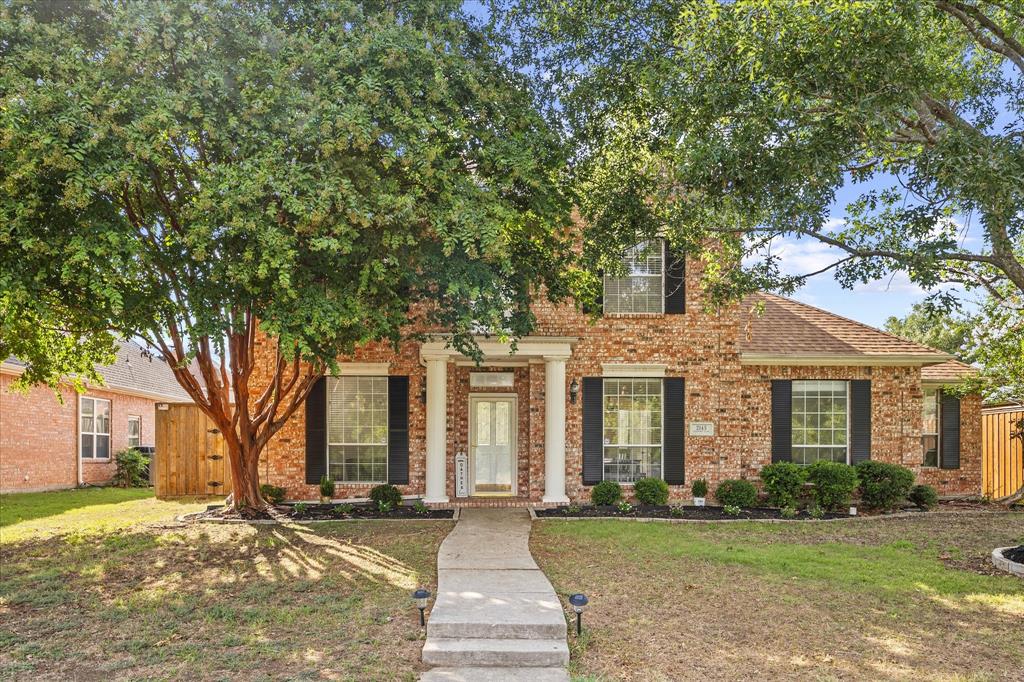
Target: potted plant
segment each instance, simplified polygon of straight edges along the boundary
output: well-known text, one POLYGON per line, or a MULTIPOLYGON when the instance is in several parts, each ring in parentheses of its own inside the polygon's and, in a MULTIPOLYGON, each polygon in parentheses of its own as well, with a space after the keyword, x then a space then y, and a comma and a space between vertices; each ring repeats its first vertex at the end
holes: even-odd
POLYGON ((695 479, 691 485, 691 489, 694 505, 700 507, 705 506, 708 489, 708 485, 706 479, 695 479))
POLYGON ((326 473, 321 478, 319 483, 320 499, 321 504, 329 504, 335 493, 335 482, 326 473))

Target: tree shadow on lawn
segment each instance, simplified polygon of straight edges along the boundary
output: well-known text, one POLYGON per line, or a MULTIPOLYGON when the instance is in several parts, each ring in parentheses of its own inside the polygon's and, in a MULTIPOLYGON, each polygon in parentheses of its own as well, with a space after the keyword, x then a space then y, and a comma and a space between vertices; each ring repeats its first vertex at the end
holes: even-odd
POLYGON ((268 677, 337 675, 358 679, 411 679, 419 668, 420 628, 408 595, 417 585, 434 585, 436 550, 451 524, 404 522, 321 524, 314 531, 307 527, 189 525, 175 530, 143 529, 82 538, 60 537, 0 546, 0 565, 5 566, 0 595, 0 677, 20 671, 40 677, 96 674, 137 678, 155 675, 207 680, 247 671, 268 677))

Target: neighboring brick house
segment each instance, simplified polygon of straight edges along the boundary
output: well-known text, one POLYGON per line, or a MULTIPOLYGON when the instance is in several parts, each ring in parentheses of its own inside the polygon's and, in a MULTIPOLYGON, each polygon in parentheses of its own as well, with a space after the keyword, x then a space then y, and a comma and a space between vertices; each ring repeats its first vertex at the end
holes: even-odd
MULTIPOLYGON (((388 344, 371 344, 340 360, 339 374, 320 381, 304 407, 269 444, 261 463, 263 480, 286 487, 289 499, 315 499, 317 482, 326 471, 337 481, 337 497, 363 497, 374 484, 387 481, 430 503, 516 504, 587 499, 590 486, 607 477, 626 483, 649 474, 669 481, 672 499, 689 499, 689 481, 705 477, 712 487, 725 478, 756 479, 761 466, 783 459, 808 463, 822 457, 852 463, 869 458, 906 465, 943 495, 979 494, 981 474, 980 399, 974 395, 960 401, 940 389, 971 369, 945 354, 801 303, 765 293, 716 311, 702 308, 699 261, 677 258, 659 244, 627 255, 628 277, 605 277, 603 309, 596 319, 570 305, 536 304, 537 329, 516 345, 480 338, 485 360, 480 366, 447 346, 444 336, 402 343, 396 351, 388 344)), ((272 342, 263 339, 254 381, 265 386, 272 361, 272 342)))
POLYGON ((101 387, 90 386, 81 396, 69 385, 59 387, 62 403, 49 387, 34 386, 26 393, 12 391, 11 386, 24 369, 24 364, 14 358, 0 363, 0 492, 23 492, 69 488, 84 484, 108 483, 115 471, 114 453, 130 446, 150 446, 154 445, 155 403, 159 401, 192 401, 175 380, 169 367, 160 359, 147 356, 139 346, 131 342, 120 342, 114 365, 98 367, 105 385, 101 387))

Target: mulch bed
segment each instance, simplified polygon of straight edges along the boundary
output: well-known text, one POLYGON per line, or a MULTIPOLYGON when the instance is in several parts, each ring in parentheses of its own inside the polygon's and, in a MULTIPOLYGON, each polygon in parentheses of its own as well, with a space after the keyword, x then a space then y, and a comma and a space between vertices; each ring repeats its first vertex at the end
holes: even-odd
POLYGON ((297 511, 294 505, 278 505, 269 510, 257 510, 247 509, 240 512, 227 507, 212 507, 196 517, 200 519, 239 520, 254 521, 313 521, 359 519, 452 519, 455 511, 451 509, 431 509, 425 512, 418 512, 411 506, 402 505, 383 513, 375 506, 362 505, 307 504, 297 511))
MULTIPOLYGON (((722 506, 680 506, 681 513, 672 514, 670 506, 636 505, 631 512, 621 512, 616 506, 600 506, 588 505, 571 510, 568 506, 546 509, 536 509, 535 514, 541 518, 595 518, 610 517, 633 518, 652 518, 694 520, 738 520, 761 519, 784 519, 780 509, 763 507, 744 509, 736 516, 727 514, 722 506)), ((813 520, 806 511, 800 511, 797 515, 786 520, 813 520)), ((828 519, 848 518, 848 514, 836 513, 827 513, 821 518, 828 519)))
POLYGON ((1024 564, 1024 545, 1023 545, 1012 548, 1004 549, 1002 553, 1004 557, 1010 561, 1024 564))

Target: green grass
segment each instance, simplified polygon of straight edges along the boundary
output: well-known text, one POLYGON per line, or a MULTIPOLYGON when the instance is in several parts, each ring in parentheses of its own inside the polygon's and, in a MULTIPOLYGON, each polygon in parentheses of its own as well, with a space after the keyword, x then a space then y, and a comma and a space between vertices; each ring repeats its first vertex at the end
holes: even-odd
POLYGON ((571 672, 580 679, 784 678, 819 679, 1014 679, 1024 665, 1024 582, 1007 574, 998 575, 987 560, 992 547, 1024 542, 1024 515, 995 513, 817 524, 643 524, 613 521, 545 522, 535 525, 530 548, 560 594, 585 591, 591 598, 585 642, 572 643, 571 672))
POLYGON ((151 488, 85 488, 81 489, 36 493, 17 493, 0 496, 0 544, 61 534, 106 532, 140 523, 170 521, 176 516, 205 508, 206 501, 193 498, 183 498, 175 500, 156 500, 151 488))

